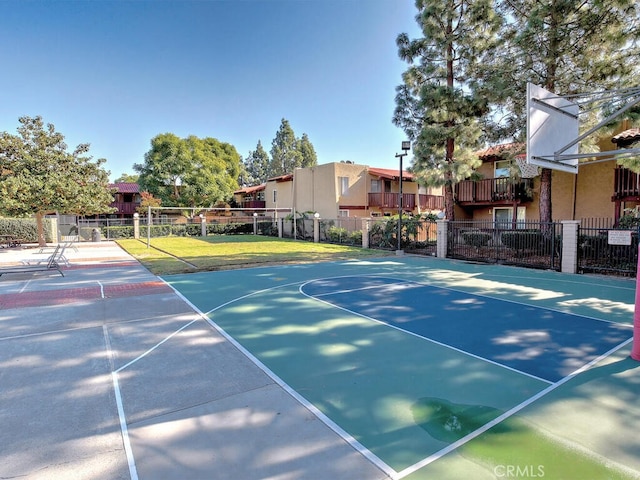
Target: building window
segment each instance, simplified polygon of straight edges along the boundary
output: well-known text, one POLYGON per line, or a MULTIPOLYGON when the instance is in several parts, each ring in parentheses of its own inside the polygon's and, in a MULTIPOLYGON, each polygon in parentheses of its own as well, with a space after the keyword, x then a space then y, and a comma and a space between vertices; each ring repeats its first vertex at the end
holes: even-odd
POLYGON ((338 177, 339 184, 340 188, 340 194, 343 195, 347 194, 349 186, 349 178, 347 177, 338 177))
MULTIPOLYGON (((495 223, 496 221, 496 228, 510 228, 513 220, 513 208, 509 207, 495 207, 493 210, 494 218, 495 223)), ((516 228, 526 228, 525 222, 526 220, 526 207, 517 207, 516 216, 516 228)))
POLYGON ((382 187, 381 180, 377 179, 373 180, 372 178, 371 183, 371 193, 381 193, 382 191, 382 187))
POLYGON ((500 161, 496 161, 494 164, 494 178, 510 177, 510 172, 511 162, 508 160, 504 160, 500 161))
POLYGON ((349 210, 342 210, 342 209, 338 211, 338 217, 349 217, 349 210))
POLYGON ((277 204, 277 190, 274 190, 273 193, 273 202, 277 204))

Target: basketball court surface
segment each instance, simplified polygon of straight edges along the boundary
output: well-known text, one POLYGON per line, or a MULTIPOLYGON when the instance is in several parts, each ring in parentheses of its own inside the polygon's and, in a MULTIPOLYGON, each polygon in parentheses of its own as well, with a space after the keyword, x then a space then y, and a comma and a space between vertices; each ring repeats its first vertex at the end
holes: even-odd
POLYGON ((640 474, 640 364, 630 359, 635 281, 486 265, 408 256, 155 277, 111 243, 80 247, 64 276, 0 277, 0 421, 0 477, 45 478, 227 478, 260 479, 509 478, 638 478, 640 474))

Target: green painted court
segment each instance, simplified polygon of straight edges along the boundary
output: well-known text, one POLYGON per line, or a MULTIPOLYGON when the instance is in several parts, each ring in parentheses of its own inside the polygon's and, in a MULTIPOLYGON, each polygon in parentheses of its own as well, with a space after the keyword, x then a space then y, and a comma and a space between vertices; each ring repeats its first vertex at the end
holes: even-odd
POLYGON ((168 276, 163 278, 230 340, 297 399, 392 478, 638 478, 640 474, 640 368, 640 364, 630 359, 635 281, 404 256, 376 259, 260 268, 168 276))

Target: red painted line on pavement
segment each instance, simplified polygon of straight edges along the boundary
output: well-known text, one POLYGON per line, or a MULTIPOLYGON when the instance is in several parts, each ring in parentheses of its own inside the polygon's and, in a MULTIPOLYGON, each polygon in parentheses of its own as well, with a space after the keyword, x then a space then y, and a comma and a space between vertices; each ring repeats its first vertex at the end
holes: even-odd
POLYGON ((174 292, 166 283, 159 281, 149 281, 151 282, 146 282, 130 284, 108 285, 104 285, 104 295, 109 298, 120 297, 128 297, 133 296, 174 292))
MULTIPOLYGON (((83 302, 83 301, 100 299, 102 294, 100 286, 90 287, 45 290, 32 292, 13 293, 0 295, 0 309, 5 309, 55 305, 63 305, 83 302)), ((174 292, 165 282, 156 281, 129 284, 109 285, 103 286, 104 298, 117 298, 174 292)))

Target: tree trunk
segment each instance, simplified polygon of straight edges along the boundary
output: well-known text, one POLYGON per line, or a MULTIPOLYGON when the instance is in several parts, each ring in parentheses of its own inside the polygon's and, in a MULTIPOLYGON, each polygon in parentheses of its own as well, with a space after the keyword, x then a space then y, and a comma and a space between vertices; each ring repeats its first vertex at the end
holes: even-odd
POLYGON ((453 189, 452 184, 448 182, 444 187, 444 195, 445 217, 446 219, 451 221, 455 220, 454 207, 454 200, 453 189))
MULTIPOLYGON (((454 215, 453 175, 450 170, 445 173, 446 184, 444 189, 445 197, 445 212, 447 220, 454 221, 454 215)), ((454 89, 454 58, 453 43, 450 41, 447 46, 446 60, 447 76, 447 87, 452 93, 454 89)), ((448 166, 455 163, 454 153, 455 149, 455 141, 453 137, 446 138, 445 151, 445 160, 448 166)), ((452 19, 448 18, 446 30, 449 39, 453 29, 452 19)), ((448 119, 446 125, 450 130, 455 124, 454 120, 448 119)))
POLYGON ((551 188, 552 170, 547 168, 541 168, 541 176, 539 200, 540 222, 543 223, 550 223, 552 220, 551 188))
POLYGON ((38 246, 42 247, 46 247, 46 238, 44 230, 44 214, 41 212, 37 212, 36 215, 37 232, 38 242, 38 246))

